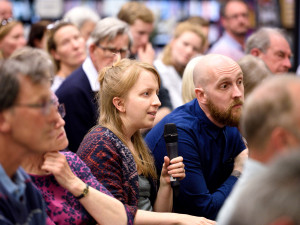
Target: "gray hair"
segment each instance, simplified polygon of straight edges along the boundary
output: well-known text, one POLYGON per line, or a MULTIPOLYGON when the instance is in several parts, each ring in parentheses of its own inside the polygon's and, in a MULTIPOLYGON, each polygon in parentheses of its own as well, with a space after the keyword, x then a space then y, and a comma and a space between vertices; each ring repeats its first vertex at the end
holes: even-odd
POLYGON ((278 35, 284 37, 286 40, 286 36, 283 30, 278 28, 264 27, 263 27, 259 29, 251 35, 249 37, 246 42, 245 47, 245 52, 246 54, 250 54, 252 49, 256 48, 261 50, 261 51, 265 53, 270 46, 270 37, 273 35, 278 35))
POLYGON ((266 78, 272 75, 272 74, 265 64, 261 59, 250 54, 248 54, 244 56, 238 61, 238 63, 242 70, 243 74, 244 89, 244 93, 245 97, 246 97, 252 92, 254 88, 266 78))
POLYGON ((65 13, 67 14, 64 15, 64 19, 70 22, 80 29, 84 24, 87 21, 91 21, 95 23, 99 21, 101 19, 100 17, 95 11, 88 7, 82 6, 76 6, 78 7, 74 7, 65 13))
POLYGON ((129 28, 128 24, 116 18, 112 17, 107 17, 97 22, 97 23, 87 42, 88 47, 93 44, 96 44, 106 39, 109 41, 113 40, 117 35, 120 35, 124 34, 128 35, 131 45, 131 37, 129 33, 129 28))
POLYGON ((54 75, 53 72, 53 65, 47 53, 40 49, 36 49, 29 47, 24 47, 24 48, 16 50, 10 58, 6 60, 1 62, 0 69, 0 91, 0 112, 13 106, 18 96, 20 88, 20 77, 25 76, 29 78, 33 83, 38 84, 50 82, 54 75))
POLYGON ((242 198, 239 199, 236 205, 236 209, 228 222, 231 225, 255 225, 270 224, 278 219, 283 218, 287 219, 292 223, 290 224, 300 225, 300 214, 299 212, 300 204, 300 150, 299 147, 280 157, 274 162, 264 171, 262 173, 251 179, 241 194, 242 198))
POLYGON ((296 114, 294 108, 294 103, 290 89, 292 85, 300 85, 300 79, 295 76, 285 74, 281 76, 272 76, 266 79, 246 98, 240 123, 242 133, 248 143, 249 149, 263 149, 272 131, 277 127, 282 127, 292 132, 295 130, 294 125, 296 118, 296 114))

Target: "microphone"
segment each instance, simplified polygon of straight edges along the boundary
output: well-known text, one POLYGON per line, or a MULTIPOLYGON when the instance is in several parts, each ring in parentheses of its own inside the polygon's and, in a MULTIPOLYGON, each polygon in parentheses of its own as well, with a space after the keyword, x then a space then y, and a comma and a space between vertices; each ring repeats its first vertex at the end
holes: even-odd
MULTIPOLYGON (((177 144, 178 139, 178 135, 176 125, 173 123, 169 123, 164 125, 164 139, 165 139, 168 156, 171 159, 178 157, 178 142, 177 144)), ((174 195, 177 196, 179 192, 179 186, 180 184, 178 179, 171 176, 170 178, 171 182, 171 186, 173 189, 174 195)))

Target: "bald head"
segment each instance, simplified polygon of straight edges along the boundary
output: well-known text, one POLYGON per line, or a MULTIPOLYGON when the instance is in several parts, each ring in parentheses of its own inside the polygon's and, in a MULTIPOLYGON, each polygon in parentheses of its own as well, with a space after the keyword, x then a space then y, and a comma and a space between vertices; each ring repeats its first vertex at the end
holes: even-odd
POLYGON ((10 17, 13 17, 12 7, 12 3, 10 1, 6 0, 0 0, 0 20, 12 18, 10 17))
POLYGON ((283 76, 273 76, 263 81, 247 98, 245 102, 241 122, 241 129, 243 134, 247 140, 250 149, 254 150, 255 149, 262 150, 268 141, 273 130, 277 127, 281 127, 288 130, 292 133, 300 128, 300 104, 298 100, 298 94, 300 91, 300 80, 297 76, 285 75, 283 76))
POLYGON ((207 83, 213 79, 215 79, 215 73, 229 73, 234 69, 239 66, 235 61, 228 57, 223 55, 217 54, 209 54, 204 56, 198 61, 198 62, 195 67, 193 73, 193 78, 196 89, 198 87, 203 87, 208 84, 207 83))

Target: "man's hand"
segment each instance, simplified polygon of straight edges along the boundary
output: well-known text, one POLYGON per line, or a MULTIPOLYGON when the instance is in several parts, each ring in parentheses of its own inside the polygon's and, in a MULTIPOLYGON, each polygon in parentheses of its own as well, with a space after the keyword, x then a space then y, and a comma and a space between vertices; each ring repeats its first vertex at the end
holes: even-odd
POLYGON ((248 158, 248 149, 243 150, 238 156, 236 156, 234 165, 234 169, 232 170, 236 170, 242 173, 243 169, 244 163, 248 158))
POLYGON ((151 43, 149 41, 144 47, 140 47, 138 50, 138 57, 140 61, 151 64, 152 66, 153 64, 153 63, 155 56, 155 52, 153 48, 151 43))

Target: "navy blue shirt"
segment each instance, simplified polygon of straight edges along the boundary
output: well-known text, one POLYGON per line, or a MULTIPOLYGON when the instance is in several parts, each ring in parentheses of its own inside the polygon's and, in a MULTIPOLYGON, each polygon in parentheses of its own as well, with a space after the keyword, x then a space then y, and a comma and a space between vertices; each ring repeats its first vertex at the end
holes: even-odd
POLYGON ((197 100, 194 100, 176 109, 157 124, 147 135, 145 139, 154 156, 157 170, 160 174, 163 162, 163 157, 167 154, 165 142, 163 135, 164 127, 165 123, 175 123, 178 131, 178 154, 183 157, 185 166, 186 178, 180 182, 180 195, 174 199, 174 210, 175 212, 201 216, 211 219, 215 219, 218 212, 238 178, 230 175, 233 169, 234 160, 237 155, 246 148, 243 142, 242 137, 237 128, 227 126, 220 128, 210 121, 200 107, 197 100))

